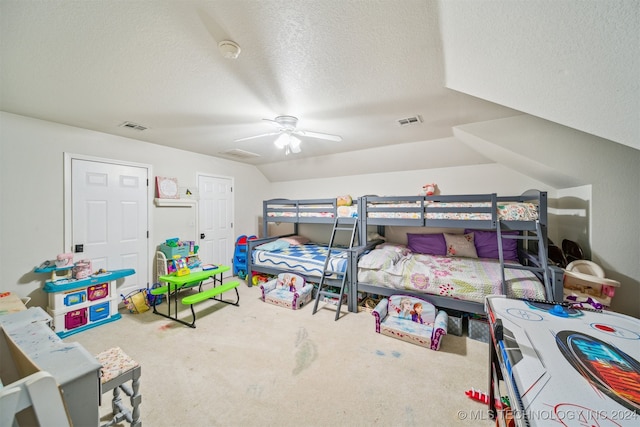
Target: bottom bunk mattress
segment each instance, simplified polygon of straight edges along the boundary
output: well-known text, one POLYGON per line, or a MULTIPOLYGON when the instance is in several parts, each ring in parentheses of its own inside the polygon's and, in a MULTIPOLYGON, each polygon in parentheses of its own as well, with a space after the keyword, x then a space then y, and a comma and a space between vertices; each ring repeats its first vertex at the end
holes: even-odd
MULTIPOLYGON (((265 267, 278 270, 292 272, 296 272, 306 276, 311 276, 322 277, 326 260, 329 250, 328 245, 310 244, 292 245, 287 247, 270 250, 262 250, 259 245, 252 253, 252 267, 265 267)), ((328 267, 328 270, 342 272, 346 271, 348 263, 348 252, 344 251, 337 252, 333 247, 328 267)), ((334 275, 326 277, 336 277, 334 275)))
MULTIPOLYGON (((408 251, 397 251, 386 249, 376 249, 362 256, 358 264, 358 282, 382 287, 443 296, 464 300, 484 303, 484 297, 488 295, 502 294, 502 281, 500 264, 498 260, 482 258, 477 259, 471 258, 441 256, 412 253, 408 251)), ((505 268, 505 276, 507 296, 518 298, 528 298, 545 299, 545 290, 543 285, 531 271, 505 268)))

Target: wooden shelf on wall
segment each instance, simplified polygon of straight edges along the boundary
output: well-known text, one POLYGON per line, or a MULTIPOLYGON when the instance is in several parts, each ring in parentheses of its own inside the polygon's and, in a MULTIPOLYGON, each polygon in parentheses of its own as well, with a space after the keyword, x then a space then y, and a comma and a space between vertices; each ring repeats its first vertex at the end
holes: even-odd
POLYGON ((154 201, 155 205, 159 207, 194 207, 198 201, 195 199, 175 199, 159 198, 155 198, 154 201))

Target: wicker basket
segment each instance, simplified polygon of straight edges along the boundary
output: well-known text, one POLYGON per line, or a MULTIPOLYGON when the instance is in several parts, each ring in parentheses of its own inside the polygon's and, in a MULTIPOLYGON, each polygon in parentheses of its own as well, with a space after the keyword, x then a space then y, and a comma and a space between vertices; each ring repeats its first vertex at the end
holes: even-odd
POLYGON ((358 305, 358 312, 360 312, 365 311, 369 313, 373 312, 373 311, 381 299, 379 298, 365 297, 358 305))

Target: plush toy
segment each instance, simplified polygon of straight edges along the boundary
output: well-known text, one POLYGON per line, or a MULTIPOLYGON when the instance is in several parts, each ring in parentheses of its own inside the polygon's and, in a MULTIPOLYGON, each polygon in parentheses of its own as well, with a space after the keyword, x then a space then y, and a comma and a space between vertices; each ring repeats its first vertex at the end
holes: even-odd
POLYGON ((252 283, 255 287, 256 286, 262 283, 266 283, 269 279, 268 276, 262 274, 256 273, 255 272, 252 276, 252 283))
POLYGON ((352 202, 352 197, 349 195, 345 195, 343 196, 338 196, 337 199, 337 206, 351 206, 353 201, 352 202))
POLYGON ((423 185, 422 190, 422 195, 430 196, 435 194, 435 192, 437 184, 433 183, 431 183, 423 185))

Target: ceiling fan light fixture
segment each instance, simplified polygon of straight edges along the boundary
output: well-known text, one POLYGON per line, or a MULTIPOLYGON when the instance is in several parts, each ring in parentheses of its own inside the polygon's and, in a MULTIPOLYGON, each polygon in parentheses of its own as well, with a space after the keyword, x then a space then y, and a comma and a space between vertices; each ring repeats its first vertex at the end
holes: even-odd
POLYGON ((289 141, 289 145, 290 145, 292 149, 296 149, 300 147, 301 141, 300 139, 292 135, 290 135, 289 141))
POLYGON ((291 136, 289 134, 285 133, 281 133, 278 137, 274 142, 275 146, 281 149, 282 149, 289 145, 291 136))
POLYGON ((228 59, 234 59, 238 58, 239 54, 240 54, 241 50, 240 46, 236 43, 232 41, 228 40, 224 40, 219 42, 218 46, 219 50, 223 56, 228 59))

